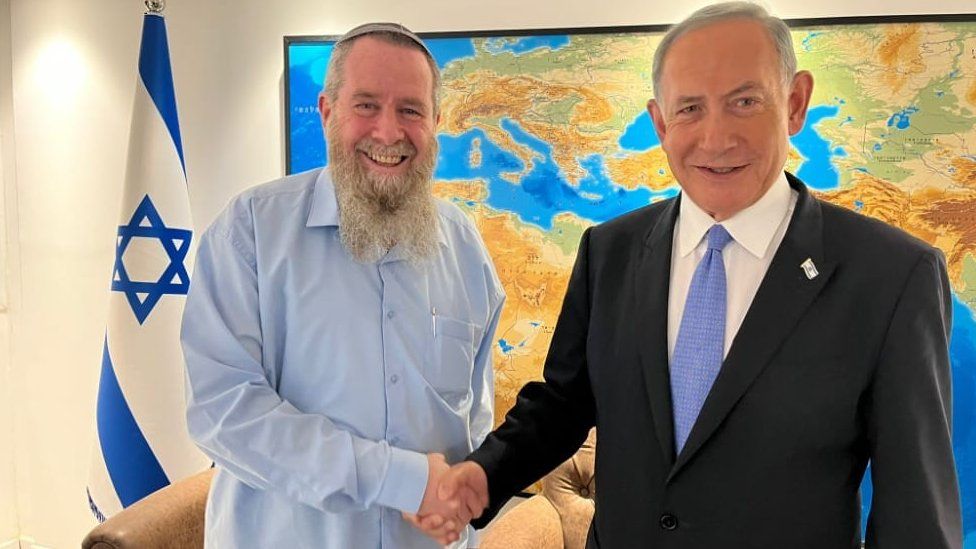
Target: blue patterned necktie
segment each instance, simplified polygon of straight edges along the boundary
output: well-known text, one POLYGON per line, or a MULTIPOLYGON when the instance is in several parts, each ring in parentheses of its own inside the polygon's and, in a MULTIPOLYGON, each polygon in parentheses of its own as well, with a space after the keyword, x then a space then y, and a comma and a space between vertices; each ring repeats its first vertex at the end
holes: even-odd
POLYGON ((723 226, 715 224, 707 232, 707 250, 695 270, 687 297, 671 363, 670 378, 672 395, 676 451, 680 454, 722 364, 724 352, 726 305, 726 278, 722 250, 732 239, 723 226))

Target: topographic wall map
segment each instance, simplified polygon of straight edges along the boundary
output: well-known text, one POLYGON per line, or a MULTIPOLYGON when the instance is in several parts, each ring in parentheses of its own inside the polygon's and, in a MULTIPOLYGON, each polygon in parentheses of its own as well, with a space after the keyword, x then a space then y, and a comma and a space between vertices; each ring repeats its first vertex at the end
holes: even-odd
MULTIPOLYGON (((640 29, 622 29, 618 32, 565 31, 513 36, 480 34, 425 37, 443 73, 444 89, 435 192, 468 212, 481 231, 509 297, 498 327, 495 352, 497 420, 501 421, 522 384, 538 378, 567 283, 580 235, 586 227, 679 192, 644 107, 652 94, 650 61, 661 34, 640 29)), ((976 18, 969 21, 904 23, 869 20, 855 24, 793 27, 800 68, 812 71, 816 84, 806 127, 794 139, 788 167, 825 199, 896 225, 945 251, 954 293, 954 323, 951 348, 954 385, 954 443, 963 499, 967 549, 976 549, 976 226, 976 18)), ((326 161, 316 103, 331 47, 326 40, 289 39, 286 43, 290 173, 321 166, 326 161)))

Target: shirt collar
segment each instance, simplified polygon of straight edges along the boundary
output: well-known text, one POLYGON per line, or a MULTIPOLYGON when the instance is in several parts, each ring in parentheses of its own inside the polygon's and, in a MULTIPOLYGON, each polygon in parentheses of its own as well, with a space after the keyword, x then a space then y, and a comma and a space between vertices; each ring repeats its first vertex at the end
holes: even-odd
MULTIPOLYGON (((334 185, 330 171, 324 167, 317 176, 306 224, 306 227, 318 227, 339 226, 339 210, 334 185)), ((435 205, 438 213, 437 218, 438 223, 437 227, 438 241, 443 247, 448 245, 447 239, 443 226, 444 222, 439 207, 435 205)))
POLYGON ((315 184, 309 212, 306 224, 307 227, 339 226, 338 206, 334 186, 329 169, 324 168, 319 173, 315 184))
MULTIPOLYGON (((758 259, 764 257, 778 227, 789 210, 791 191, 785 173, 781 172, 778 178, 758 201, 721 223, 737 243, 758 259)), ((679 228, 678 252, 681 257, 686 256, 696 248, 710 227, 715 224, 714 219, 692 201, 686 193, 682 193, 678 218, 679 228)))

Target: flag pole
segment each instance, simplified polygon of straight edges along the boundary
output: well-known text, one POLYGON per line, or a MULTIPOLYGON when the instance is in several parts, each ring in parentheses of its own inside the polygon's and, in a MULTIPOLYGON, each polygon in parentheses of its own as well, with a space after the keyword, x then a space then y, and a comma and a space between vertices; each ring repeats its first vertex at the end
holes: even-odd
POLYGON ((165 0, 145 0, 145 4, 147 9, 150 13, 157 14, 161 14, 165 7, 165 0))

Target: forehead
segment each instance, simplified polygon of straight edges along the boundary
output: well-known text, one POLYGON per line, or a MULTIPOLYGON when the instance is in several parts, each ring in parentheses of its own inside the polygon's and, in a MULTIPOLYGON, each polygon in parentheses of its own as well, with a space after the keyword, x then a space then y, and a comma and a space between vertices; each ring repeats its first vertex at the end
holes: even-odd
POLYGON ((668 95, 705 94, 712 91, 723 93, 740 86, 742 82, 753 81, 762 84, 770 84, 777 81, 781 70, 775 46, 766 28, 757 21, 746 19, 731 19, 710 24, 687 32, 675 40, 663 61, 662 86, 668 95))
POLYGON ((433 85, 433 79, 427 58, 420 50, 406 46, 394 44, 370 36, 366 36, 353 41, 343 67, 343 85, 339 95, 359 93, 419 99, 429 102, 433 85))

